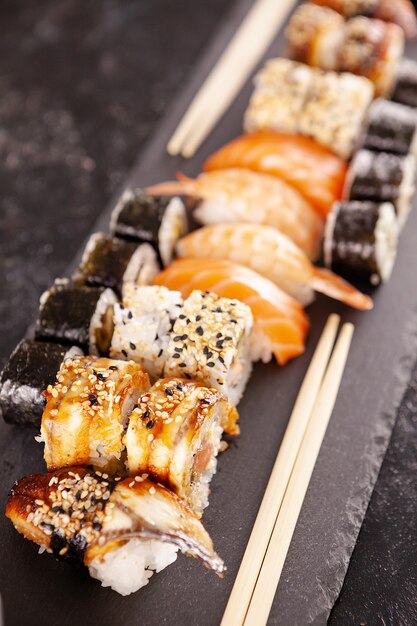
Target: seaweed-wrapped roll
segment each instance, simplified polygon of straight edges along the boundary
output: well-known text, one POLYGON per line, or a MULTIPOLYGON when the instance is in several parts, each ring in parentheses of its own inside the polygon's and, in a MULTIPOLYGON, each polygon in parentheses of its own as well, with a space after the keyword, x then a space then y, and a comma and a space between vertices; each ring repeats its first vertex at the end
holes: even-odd
POLYGON ((60 279, 42 295, 40 309, 35 331, 36 339, 55 341, 77 345, 87 353, 94 355, 104 355, 108 353, 113 331, 113 307, 117 300, 116 296, 111 289, 99 287, 88 287, 74 284, 65 279, 60 279))
POLYGON ((238 300, 223 298, 213 293, 195 290, 185 301, 183 309, 174 324, 166 353, 165 376, 178 376, 203 382, 206 386, 215 388, 223 392, 233 404, 237 405, 242 396, 251 372, 251 364, 249 354, 249 336, 252 328, 253 320, 250 308, 238 300))
POLYGON ((417 112, 409 107, 383 99, 376 99, 369 108, 367 122, 363 140, 363 147, 378 151, 391 152, 404 155, 410 152, 417 156, 417 141, 416 137, 417 121, 417 112))
POLYGON ((344 197, 351 200, 370 200, 378 202, 392 202, 396 210, 398 221, 401 228, 404 224, 410 211, 415 186, 416 166, 415 157, 410 154, 406 156, 382 152, 374 152, 367 150, 360 150, 356 154, 349 168, 344 191, 344 197))
POLYGON ((403 58, 399 64, 397 70, 396 84, 392 96, 392 100, 405 105, 416 108, 417 106, 417 61, 407 58, 403 58))
POLYGON ((149 243, 139 244, 101 233, 95 233, 90 238, 85 248, 81 262, 73 277, 76 283, 96 287, 107 287, 121 294, 124 284, 128 282, 139 284, 149 284, 159 271, 159 265, 155 251, 149 243))
POLYGON ((134 363, 87 356, 64 361, 58 373, 56 384, 48 386, 45 394, 47 402, 42 418, 41 435, 45 444, 44 457, 49 470, 74 464, 87 465, 113 472, 123 470, 124 466, 122 436, 129 417, 140 396, 150 388, 149 377, 142 367, 134 363))
POLYGON ((113 212, 111 220, 111 231, 113 235, 151 244, 157 253, 162 266, 168 266, 172 260, 176 241, 188 232, 186 209, 180 197, 153 197, 146 194, 140 189, 127 189, 122 195, 113 212))
POLYGON ((65 360, 82 353, 80 349, 55 343, 41 342, 23 339, 14 350, 0 376, 0 412, 6 422, 21 425, 39 425, 46 402, 43 393, 49 384, 54 382, 58 371, 65 360))
POLYGON ((198 518, 178 497, 166 488, 143 477, 129 478, 125 480, 111 479, 105 474, 95 473, 82 467, 73 467, 68 469, 25 477, 15 483, 7 500, 6 515, 12 522, 17 531, 63 561, 86 565, 91 576, 101 581, 103 587, 110 587, 122 595, 128 595, 146 585, 150 577, 175 561, 178 549, 187 555, 195 557, 206 566, 221 575, 225 568, 223 562, 214 552, 212 541, 198 518))
POLYGON ((337 202, 328 216, 325 230, 324 249, 324 258, 326 266, 339 274, 346 276, 354 275, 367 279, 374 285, 389 279, 396 257, 398 238, 398 226, 393 205, 389 202, 380 204, 372 202, 350 201, 352 202, 337 202))

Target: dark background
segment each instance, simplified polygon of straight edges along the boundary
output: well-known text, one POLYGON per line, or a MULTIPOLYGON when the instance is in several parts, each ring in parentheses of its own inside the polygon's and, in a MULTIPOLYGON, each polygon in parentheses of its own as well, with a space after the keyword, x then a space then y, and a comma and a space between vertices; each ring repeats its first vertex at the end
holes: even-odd
MULTIPOLYGON (((203 50, 216 27, 233 4, 231 0, 212 0, 208 2, 156 0, 54 0, 44 0, 36 3, 3 0, 0 4, 0 356, 1 364, 35 317, 40 293, 58 276, 63 273, 102 210, 124 179, 146 140, 184 82, 197 57, 203 50)), ((417 624, 416 594, 417 590, 417 488, 415 479, 417 467, 417 368, 412 383, 403 401, 390 446, 374 491, 341 594, 330 619, 331 624, 382 624, 396 626, 417 624)))

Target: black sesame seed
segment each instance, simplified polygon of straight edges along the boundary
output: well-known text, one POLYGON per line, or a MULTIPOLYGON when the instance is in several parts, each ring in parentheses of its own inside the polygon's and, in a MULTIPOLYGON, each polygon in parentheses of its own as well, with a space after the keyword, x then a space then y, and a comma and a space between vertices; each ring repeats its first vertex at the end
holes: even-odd
POLYGON ((177 387, 178 390, 182 390, 184 386, 181 382, 179 382, 176 387, 177 387))
POLYGON ((158 358, 162 355, 163 351, 162 347, 158 353, 157 358, 158 358))
POLYGON ((181 355, 177 353, 173 353, 172 356, 172 358, 176 359, 180 358, 181 355))
POLYGON ((99 522, 93 522, 92 527, 93 525, 93 529, 97 530, 101 530, 102 526, 99 522))
POLYGON ((181 336, 181 340, 184 341, 188 338, 188 335, 186 334, 184 334, 181 336))
POLYGON ((210 400, 206 398, 202 398, 201 401, 201 403, 206 404, 210 404, 210 400))
POLYGON ((213 362, 208 362, 207 365, 209 367, 214 367, 215 365, 215 363, 213 362))
MULTIPOLYGON (((186 367, 186 363, 183 362, 179 364, 179 367, 183 368, 186 367)), ((178 357, 180 356, 179 354, 178 357)))
POLYGON ((196 316, 196 321, 200 321, 201 320, 201 316, 199 315, 196 316))
POLYGON ((93 374, 96 376, 97 376, 97 372, 94 368, 93 370, 93 374))
POLYGON ((207 309, 207 305, 202 305, 201 309, 203 310, 207 309))
POLYGON ((221 339, 216 342, 216 347, 220 349, 223 347, 223 341, 225 340, 221 339))
POLYGON ((131 350, 136 350, 136 345, 132 342, 131 341, 129 345, 130 345, 131 350))
MULTIPOLYGON (((63 512, 62 506, 56 505, 51 508, 51 512, 55 513, 59 512, 63 512)), ((78 494, 79 492, 81 496, 81 494, 79 491, 78 494)), ((77 499, 79 499, 78 497, 77 499)))
POLYGON ((98 373, 97 376, 98 380, 103 381, 105 380, 105 378, 102 373, 98 373))
POLYGON ((175 352, 181 353, 183 350, 183 348, 179 347, 175 347, 175 352))
POLYGON ((156 342, 159 338, 158 332, 155 336, 155 340, 156 342))
POLYGON ((150 415, 150 411, 148 410, 146 410, 143 415, 142 418, 142 419, 144 418, 148 418, 150 415))
POLYGON ((177 335, 173 338, 174 343, 175 342, 177 342, 181 340, 181 336, 177 335))
POLYGON ((112 365, 108 367, 110 368, 109 369, 113 371, 117 371, 118 369, 118 367, 117 366, 112 365))
POLYGON ((226 341, 231 341, 232 339, 232 337, 231 336, 227 336, 223 339, 226 341))
POLYGON ((127 358, 128 356, 127 351, 123 349, 121 350, 123 351, 121 351, 123 355, 127 358))
POLYGON ((184 319, 187 317, 183 314, 180 314, 179 317, 179 319, 184 319))
POLYGON ((93 405, 97 405, 98 403, 98 399, 96 395, 94 394, 90 394, 88 398, 92 406, 93 405))
POLYGON ((231 323, 236 324, 238 323, 237 320, 231 319, 233 320, 230 320, 231 323))
POLYGON ((224 363, 224 358, 220 356, 219 355, 218 359, 223 365, 224 363))
POLYGON ((149 420, 146 425, 146 428, 150 430, 151 429, 152 429, 155 423, 154 420, 149 420))
POLYGON ((204 334, 204 331, 202 327, 200 326, 199 325, 196 329, 196 333, 201 336, 204 334))
POLYGON ((173 396, 173 392, 174 393, 172 389, 171 388, 167 388, 165 391, 166 394, 170 396, 173 396))
POLYGON ((48 529, 52 531, 55 529, 55 526, 52 524, 45 522, 41 522, 40 526, 44 528, 44 529, 48 529))
POLYGON ((185 373, 185 377, 188 379, 191 379, 191 375, 187 373, 185 373))
POLYGON ((220 332, 216 334, 216 338, 218 338, 222 337, 222 333, 220 332))
POLYGON ((119 305, 121 310, 124 310, 125 308, 126 307, 122 304, 119 305))
POLYGON ((131 319, 133 318, 133 314, 130 310, 128 313, 128 318, 131 319))

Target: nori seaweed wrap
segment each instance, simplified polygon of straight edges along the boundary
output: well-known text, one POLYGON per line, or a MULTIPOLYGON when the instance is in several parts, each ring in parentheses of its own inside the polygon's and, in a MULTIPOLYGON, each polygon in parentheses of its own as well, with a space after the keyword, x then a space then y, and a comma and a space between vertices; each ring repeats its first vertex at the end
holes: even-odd
POLYGON ((367 150, 359 150, 352 161, 345 181, 344 198, 351 200, 369 200, 377 202, 392 202, 395 208, 400 226, 404 224, 410 211, 412 198, 415 187, 416 164, 414 156, 410 154, 406 156, 382 152, 374 152, 367 150))
POLYGON ((156 252, 160 263, 164 266, 169 265, 173 258, 175 245, 179 238, 188 232, 186 210, 183 203, 179 197, 168 197, 164 196, 154 197, 147 195, 140 189, 126 189, 113 211, 111 219, 111 231, 113 235, 140 242, 146 242, 152 245, 156 252))
POLYGON ((377 99, 370 106, 368 113, 367 128, 366 126, 362 147, 377 151, 391 152, 404 155, 410 153, 417 154, 416 130, 417 126, 417 111, 401 104, 382 99, 377 99))
POLYGON ((396 255, 398 239, 398 226, 393 205, 389 202, 380 204, 373 202, 350 201, 352 202, 336 202, 327 218, 324 241, 324 259, 326 267, 343 276, 355 276, 369 280, 374 285, 387 280, 391 274, 396 255))
POLYGON ((411 59, 404 58, 400 62, 397 68, 397 79, 393 94, 392 95, 392 100, 411 107, 417 107, 417 61, 411 59))
POLYGON ((87 244, 79 267, 73 275, 74 281, 78 284, 107 287, 114 290, 119 296, 122 291, 124 282, 130 282, 136 284, 149 284, 160 270, 155 251, 149 244, 139 244, 102 233, 94 233, 90 238, 87 244))
POLYGON ((0 412, 6 422, 21 425, 39 425, 46 401, 42 394, 49 384, 53 384, 62 363, 65 359, 82 353, 80 349, 55 343, 41 342, 23 339, 14 350, 0 375, 0 412))
POLYGON ((111 289, 100 287, 88 287, 71 283, 66 279, 56 281, 54 285, 42 295, 40 309, 35 331, 35 339, 55 341, 65 344, 78 345, 86 353, 94 355, 104 355, 108 353, 113 332, 113 304, 117 302, 117 297, 111 289))

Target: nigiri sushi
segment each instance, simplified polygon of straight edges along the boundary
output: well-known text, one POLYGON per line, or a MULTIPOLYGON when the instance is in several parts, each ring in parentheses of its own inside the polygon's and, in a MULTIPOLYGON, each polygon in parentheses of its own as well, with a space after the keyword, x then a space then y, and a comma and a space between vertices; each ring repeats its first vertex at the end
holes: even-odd
POLYGON ((49 473, 28 476, 16 482, 9 495, 6 507, 6 514, 19 533, 59 559, 69 563, 85 565, 92 577, 100 580, 104 587, 110 587, 122 595, 127 595, 146 585, 155 571, 159 572, 176 560, 178 550, 201 561, 204 565, 221 575, 226 567, 214 551, 211 538, 197 517, 175 494, 161 485, 148 480, 145 475, 119 481, 81 467, 70 468, 49 473))
POLYGON ((208 171, 240 167, 275 176, 294 186, 324 217, 329 212, 333 203, 341 197, 347 167, 344 161, 331 152, 308 137, 295 135, 288 135, 270 131, 262 131, 241 136, 223 147, 206 161, 203 170, 208 171))
POLYGON ((288 236, 305 252, 310 259, 315 260, 319 254, 323 232, 323 220, 310 203, 293 187, 278 178, 265 174, 260 174, 246 169, 232 168, 203 173, 193 180, 178 174, 178 181, 171 181, 155 185, 147 189, 147 193, 187 195, 201 200, 194 212, 194 216, 198 222, 206 225, 211 224, 237 222, 260 223, 276 228, 288 236))
POLYGON ((177 243, 177 254, 182 257, 217 258, 228 259, 246 266, 258 272, 304 304, 310 303, 316 290, 358 309, 372 309, 372 300, 336 275, 329 271, 313 266, 306 256, 293 242, 280 232, 267 226, 242 224, 207 226, 191 233, 177 243))
POLYGON ((179 289, 185 298, 195 290, 205 290, 213 292, 221 296, 242 301, 251 308, 254 319, 254 325, 250 339, 250 354, 253 361, 261 360, 268 363, 274 355, 280 366, 304 352, 306 335, 309 327, 308 319, 300 303, 285 293, 270 281, 249 269, 226 260, 193 258, 195 259, 178 259, 156 277, 155 283, 173 289, 179 289))

